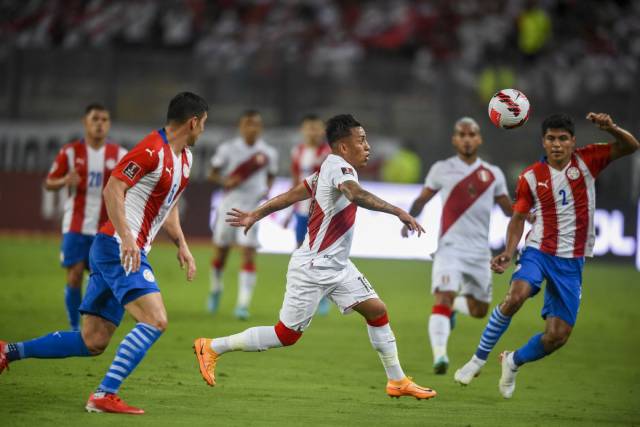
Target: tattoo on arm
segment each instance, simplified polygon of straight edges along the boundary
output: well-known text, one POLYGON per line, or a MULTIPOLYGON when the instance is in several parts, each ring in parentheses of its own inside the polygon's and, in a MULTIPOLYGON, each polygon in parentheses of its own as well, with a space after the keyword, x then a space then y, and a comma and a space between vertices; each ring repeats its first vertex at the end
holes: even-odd
POLYGON ((340 186, 340 189, 350 201, 361 207, 371 210, 383 212, 391 214, 396 214, 398 208, 395 206, 385 201, 371 193, 363 189, 354 181, 347 181, 340 186))

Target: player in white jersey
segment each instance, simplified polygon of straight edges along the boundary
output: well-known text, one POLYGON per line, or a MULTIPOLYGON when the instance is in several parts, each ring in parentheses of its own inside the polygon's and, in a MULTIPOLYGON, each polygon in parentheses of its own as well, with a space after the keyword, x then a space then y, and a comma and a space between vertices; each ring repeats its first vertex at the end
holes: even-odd
POLYGON ((238 275, 238 295, 234 316, 245 321, 249 316, 249 307, 257 280, 255 263, 256 251, 259 245, 257 227, 252 229, 250 233, 245 234, 225 222, 224 213, 234 207, 246 210, 254 210, 261 200, 267 196, 276 174, 278 159, 277 151, 260 137, 263 126, 261 115, 256 110, 248 110, 242 115, 239 125, 239 136, 220 145, 211 160, 211 168, 210 180, 220 185, 225 191, 216 213, 213 228, 214 255, 212 262, 210 293, 208 299, 208 310, 212 313, 217 312, 223 288, 223 272, 231 245, 237 245, 242 253, 241 270, 238 275))
POLYGON ((211 386, 215 386, 215 366, 221 354, 232 351, 260 351, 294 344, 309 325, 320 299, 326 295, 346 314, 355 310, 367 320, 370 342, 378 352, 388 378, 386 393, 392 397, 411 396, 421 399, 429 399, 436 395, 435 391, 418 386, 404 374, 398 359, 395 338, 389 324, 386 307, 369 282, 348 258, 351 247, 357 206, 395 215, 411 230, 425 232, 412 216, 361 188, 358 183, 357 169, 366 166, 370 149, 363 127, 350 115, 338 115, 328 121, 326 132, 332 151, 318 172, 308 177, 301 183, 287 192, 268 201, 250 213, 234 207, 228 214, 227 220, 231 225, 244 228, 246 234, 255 223, 269 214, 286 208, 297 202, 311 198, 312 206, 307 236, 302 246, 295 251, 289 263, 285 296, 278 323, 274 326, 253 327, 235 335, 213 339, 200 338, 195 340, 194 348, 203 379, 211 386))
MULTIPOLYGON (((445 374, 448 367, 447 343, 454 320, 454 313, 459 312, 477 318, 486 317, 492 297, 492 285, 490 267, 491 253, 488 244, 490 217, 493 206, 496 202, 508 217, 513 213, 504 175, 499 168, 484 161, 478 157, 478 150, 482 142, 479 125, 472 118, 464 117, 455 123, 452 141, 457 155, 437 162, 431 167, 420 195, 413 203, 409 213, 414 216, 420 215, 426 203, 438 193, 442 199, 443 207, 438 244, 432 268, 432 291, 435 300, 428 327, 434 361, 434 373, 445 374)), ((406 227, 401 231, 404 237, 409 236, 406 227)))
POLYGON ((84 270, 88 268, 89 250, 99 227, 106 221, 107 217, 102 196, 102 191, 115 165, 126 153, 125 149, 107 140, 111 122, 109 111, 101 104, 93 103, 86 107, 83 119, 84 137, 64 145, 56 157, 45 180, 44 186, 47 190, 56 191, 66 188, 67 193, 62 224, 61 265, 66 268, 65 306, 71 330, 79 330, 80 314, 78 310, 82 299, 82 286, 84 270))

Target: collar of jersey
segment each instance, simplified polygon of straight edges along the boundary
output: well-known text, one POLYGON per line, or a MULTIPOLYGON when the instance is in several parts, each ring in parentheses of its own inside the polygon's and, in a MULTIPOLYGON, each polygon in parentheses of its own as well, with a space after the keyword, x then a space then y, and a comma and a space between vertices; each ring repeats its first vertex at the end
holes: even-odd
POLYGON ((166 132, 167 131, 163 128, 157 130, 158 134, 160 135, 162 139, 165 144, 168 144, 169 142, 167 138, 166 132))

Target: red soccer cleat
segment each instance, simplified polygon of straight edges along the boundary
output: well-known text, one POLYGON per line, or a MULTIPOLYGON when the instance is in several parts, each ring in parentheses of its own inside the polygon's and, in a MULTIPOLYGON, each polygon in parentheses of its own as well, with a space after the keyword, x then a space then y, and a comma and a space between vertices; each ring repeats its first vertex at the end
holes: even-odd
POLYGON ((114 393, 94 393, 90 395, 85 408, 88 412, 93 412, 100 413, 104 412, 111 413, 118 413, 122 414, 139 415, 144 414, 144 410, 128 405, 114 393))
POLYGON ((9 365, 9 361, 6 352, 7 343, 4 341, 0 341, 0 375, 6 368, 8 371, 9 365))

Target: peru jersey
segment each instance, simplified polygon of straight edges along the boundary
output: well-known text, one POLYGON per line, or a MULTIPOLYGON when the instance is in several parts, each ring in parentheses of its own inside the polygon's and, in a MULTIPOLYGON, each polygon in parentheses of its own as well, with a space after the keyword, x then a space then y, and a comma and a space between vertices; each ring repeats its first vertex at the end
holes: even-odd
POLYGON ((241 184, 234 188, 225 192, 221 204, 223 209, 234 207, 242 209, 251 210, 255 208, 260 200, 265 196, 268 190, 267 177, 276 174, 278 161, 277 151, 260 139, 251 146, 245 143, 243 139, 239 137, 220 145, 211 160, 212 167, 220 170, 220 174, 224 177, 237 176, 242 180, 241 184))
POLYGON ((350 180, 358 182, 357 171, 341 157, 330 154, 322 165, 319 172, 315 173, 304 180, 305 185, 312 196, 308 229, 304 243, 293 254, 292 258, 303 264, 311 261, 314 266, 331 268, 339 270, 347 267, 353 236, 353 227, 355 220, 357 206, 346 198, 339 189, 340 184, 350 180))
POLYGON ((100 226, 108 219, 102 197, 102 191, 113 169, 121 158, 126 154, 126 150, 115 143, 105 143, 100 149, 94 149, 88 145, 82 139, 64 145, 56 157, 48 175, 49 179, 60 179, 74 169, 80 177, 80 182, 77 187, 68 189, 68 197, 65 203, 62 229, 62 233, 73 232, 88 235, 95 235, 100 226))
MULTIPOLYGON (((308 146, 307 144, 302 143, 297 145, 292 149, 291 156, 292 165, 291 166, 293 176, 298 178, 299 182, 303 180, 314 173, 319 171, 322 163, 331 152, 331 148, 328 144, 324 143, 317 147, 308 146)), ((310 207, 310 199, 297 203, 294 207, 296 213, 303 215, 307 215, 310 207)))
POLYGON ((442 199, 443 207, 441 219, 438 248, 451 247, 463 252, 483 253, 489 256, 488 238, 490 223, 490 216, 496 197, 504 195, 508 196, 508 191, 503 173, 499 168, 480 159, 469 165, 456 156, 438 162, 432 166, 425 180, 425 187, 439 193, 442 199))
MULTIPOLYGON (((113 171, 112 176, 126 183, 130 187, 125 195, 125 214, 128 225, 136 240, 138 247, 146 253, 150 251, 152 242, 170 211, 177 202, 188 182, 192 163, 192 153, 187 147, 178 155, 174 154, 168 142, 164 128, 151 133, 135 146, 118 164, 113 171)), ((121 242, 111 221, 107 221, 100 232, 114 237, 121 242)))
POLYGON ((599 174, 610 162, 611 145, 607 144, 593 144, 576 149, 566 167, 560 171, 551 167, 544 159, 525 169, 519 178, 514 207, 514 212, 528 213, 531 209, 535 209, 535 222, 526 239, 526 245, 536 248, 546 253, 565 258, 592 256, 595 237, 593 217, 595 209, 595 180, 599 174))

